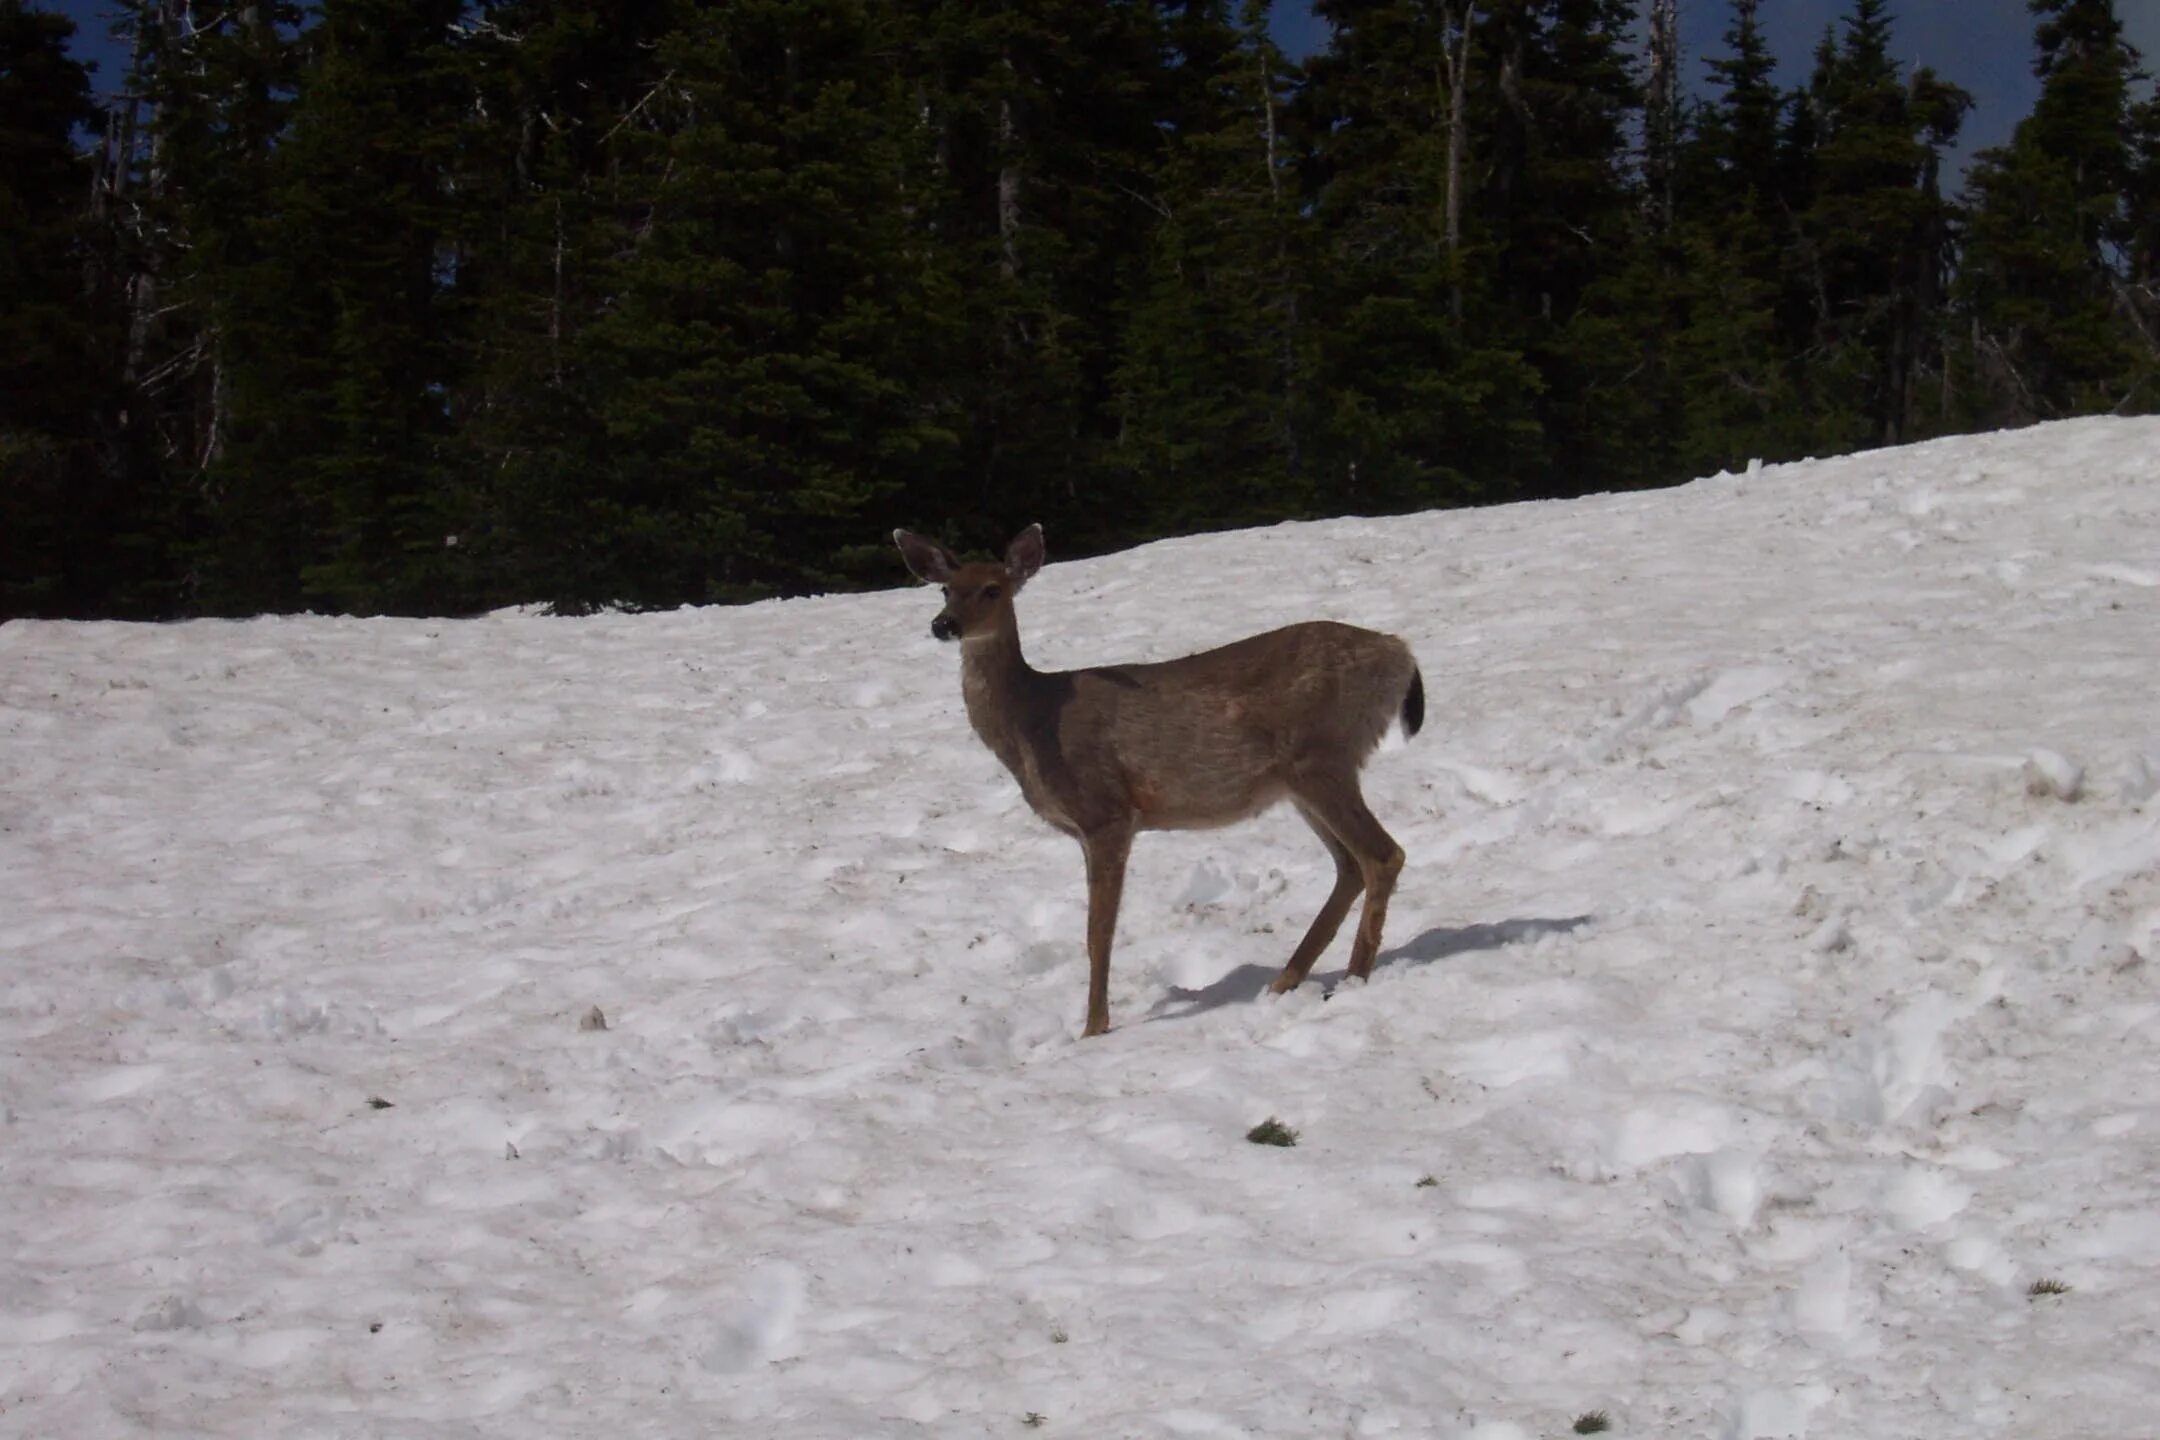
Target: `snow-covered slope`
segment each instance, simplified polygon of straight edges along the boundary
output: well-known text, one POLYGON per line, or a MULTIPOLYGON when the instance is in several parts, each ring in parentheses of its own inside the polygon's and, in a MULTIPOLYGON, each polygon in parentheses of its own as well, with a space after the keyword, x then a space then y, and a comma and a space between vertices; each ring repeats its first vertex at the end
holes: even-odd
POLYGON ((0 627, 0 1434, 61 1436, 1479 1436, 1558 1436, 1591 1409, 1638 1436, 2035 1437, 2148 1434, 2160 1401, 2160 423, 2098 420, 1717 478, 1663 493, 1201 537, 1046 570, 1021 603, 1032 659, 1046 667, 1167 656, 1301 617, 1333 616, 1409 637, 1431 689, 1426 734, 1375 758, 1367 793, 1410 854, 1374 980, 1340 984, 1347 936, 1299 994, 1259 994, 1329 887, 1329 861, 1293 816, 1137 846, 1113 979, 1114 1034, 1084 1044, 1079 853, 1032 817, 962 717, 954 651, 926 634, 936 601, 915 591, 638 617, 0 627), (1294 1149, 1246 1143, 1270 1115, 1300 1132, 1294 1149))

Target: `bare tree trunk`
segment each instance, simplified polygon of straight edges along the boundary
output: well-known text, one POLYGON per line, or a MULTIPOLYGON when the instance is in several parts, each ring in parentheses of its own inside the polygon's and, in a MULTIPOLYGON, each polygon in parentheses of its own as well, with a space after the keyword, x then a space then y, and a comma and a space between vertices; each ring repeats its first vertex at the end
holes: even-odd
POLYGON ((1646 177, 1650 183, 1653 213, 1660 230, 1671 226, 1675 206, 1674 187, 1679 130, 1681 57, 1678 24, 1678 0, 1649 0, 1649 69, 1644 127, 1646 177))
POLYGON ((1018 237, 1020 228, 1022 179, 1018 159, 1017 129, 1011 99, 999 101, 999 135, 1001 155, 997 181, 997 209, 1003 275, 1008 282, 1016 280, 1019 269, 1018 237))
MULTIPOLYGON (((159 308, 159 289, 155 256, 145 253, 140 270, 130 278, 128 286, 129 318, 123 376, 131 390, 143 377, 152 321, 159 308)), ((157 22, 160 33, 160 64, 172 66, 181 48, 182 24, 186 0, 159 0, 157 22)), ((145 180, 148 202, 154 204, 163 197, 167 178, 166 140, 161 127, 154 129, 145 180)), ((130 115, 128 144, 132 152, 134 117, 130 115)))
POLYGON ((205 336, 205 349, 210 356, 211 377, 210 413, 206 437, 198 468, 205 471, 219 459, 222 453, 226 424, 227 388, 218 335, 213 331, 205 336))
POLYGON ((563 382, 562 353, 561 349, 564 290, 565 240, 561 198, 557 196, 554 207, 553 286, 548 330, 553 384, 559 389, 563 382))
POLYGON ((1462 195, 1465 163, 1467 114, 1466 109, 1471 33, 1477 17, 1475 0, 1463 6, 1459 19, 1444 11, 1449 49, 1444 55, 1444 82, 1448 106, 1444 224, 1444 241, 1451 266, 1456 272, 1451 282, 1450 305, 1452 319, 1461 320, 1463 312, 1463 293, 1460 276, 1462 195))
POLYGON ((108 111, 105 137, 94 174, 92 201, 93 220, 104 221, 126 191, 138 129, 141 102, 140 83, 143 48, 142 28, 139 21, 132 27, 130 57, 121 103, 108 111))
POLYGON ((1001 270, 1007 282, 1016 279, 1020 269, 1019 242, 1023 180, 1021 164, 1021 136, 1014 98, 1019 86, 1018 68, 1008 51, 999 58, 1005 81, 1005 89, 998 102, 998 139, 997 216, 1001 248, 1001 270))
POLYGON ((1270 282, 1280 286, 1279 363, 1281 385, 1280 432, 1287 472, 1293 476, 1298 472, 1300 451, 1297 418, 1300 389, 1297 364, 1298 294, 1294 283, 1282 205, 1277 98, 1274 89, 1273 59, 1276 53, 1266 33, 1264 7, 1248 5, 1245 22, 1254 48, 1264 119, 1265 163, 1270 194, 1274 269, 1270 282))

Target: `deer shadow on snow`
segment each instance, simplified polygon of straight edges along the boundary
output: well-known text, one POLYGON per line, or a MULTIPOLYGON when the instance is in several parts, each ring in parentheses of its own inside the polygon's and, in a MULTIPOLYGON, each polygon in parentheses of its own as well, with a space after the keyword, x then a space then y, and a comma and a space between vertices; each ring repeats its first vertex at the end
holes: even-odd
MULTIPOLYGON (((1521 918, 1457 927, 1436 927, 1403 944, 1383 950, 1376 958, 1376 968, 1401 963, 1425 964, 1472 952, 1497 949, 1549 935, 1570 933, 1592 922, 1590 914, 1561 918, 1521 918)), ((1147 1014, 1148 1021, 1185 1019, 1229 1004, 1252 1001, 1265 993, 1281 967, 1245 963, 1202 988, 1171 987, 1147 1014)), ((1313 976, 1327 997, 1347 972, 1338 970, 1313 976)))

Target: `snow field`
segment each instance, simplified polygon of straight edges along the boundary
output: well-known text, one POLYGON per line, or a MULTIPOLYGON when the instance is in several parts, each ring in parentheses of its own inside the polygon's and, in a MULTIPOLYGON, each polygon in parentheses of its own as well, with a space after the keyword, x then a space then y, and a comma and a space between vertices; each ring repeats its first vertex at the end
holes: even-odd
POLYGON ((927 636, 933 600, 908 591, 646 616, 0 627, 0 1432, 28 1435, 999 1435, 1180 1436, 1546 1436, 1601 1408, 1622 1435, 1895 1437, 2141 1434, 2159 1397, 2160 950, 2160 422, 2091 421, 1719 477, 1652 494, 1199 537, 1047 569, 1020 603, 1031 659, 1046 667, 1166 657, 1294 619, 1331 617, 1403 633, 1429 685, 1426 733, 1375 757, 1366 791, 1410 855, 1373 980, 1343 982, 1347 935, 1299 993, 1262 993, 1329 887, 1333 866, 1293 815, 1136 846, 1113 973, 1113 1035, 1084 1044, 1081 864, 966 729, 952 652, 927 636), (1245 1143, 1269 1115, 1300 1131, 1295 1149, 1245 1143))

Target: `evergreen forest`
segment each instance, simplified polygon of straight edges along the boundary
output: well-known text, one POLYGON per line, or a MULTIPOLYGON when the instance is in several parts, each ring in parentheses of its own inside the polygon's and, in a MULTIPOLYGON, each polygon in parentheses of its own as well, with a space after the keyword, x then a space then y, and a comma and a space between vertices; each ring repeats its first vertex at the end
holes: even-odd
POLYGON ((95 78, 71 54, 72 21, 23 0, 0 4, 0 616, 156 618, 297 611, 457 615, 510 604, 655 607, 898 583, 895 524, 980 549, 1039 519, 1063 556, 1209 528, 1653 487, 1728 468, 2067 416, 2160 410, 2160 99, 2110 0, 2029 0, 2038 101, 2008 142, 1949 172, 1971 97, 1932 70, 1895 60, 1893 0, 1851 0, 1794 89, 1779 87, 1755 0, 1723 0, 1723 45, 1683 58, 1674 0, 1316 0, 1330 43, 1294 61, 1271 41, 1265 0, 114 0, 127 73, 95 78))

